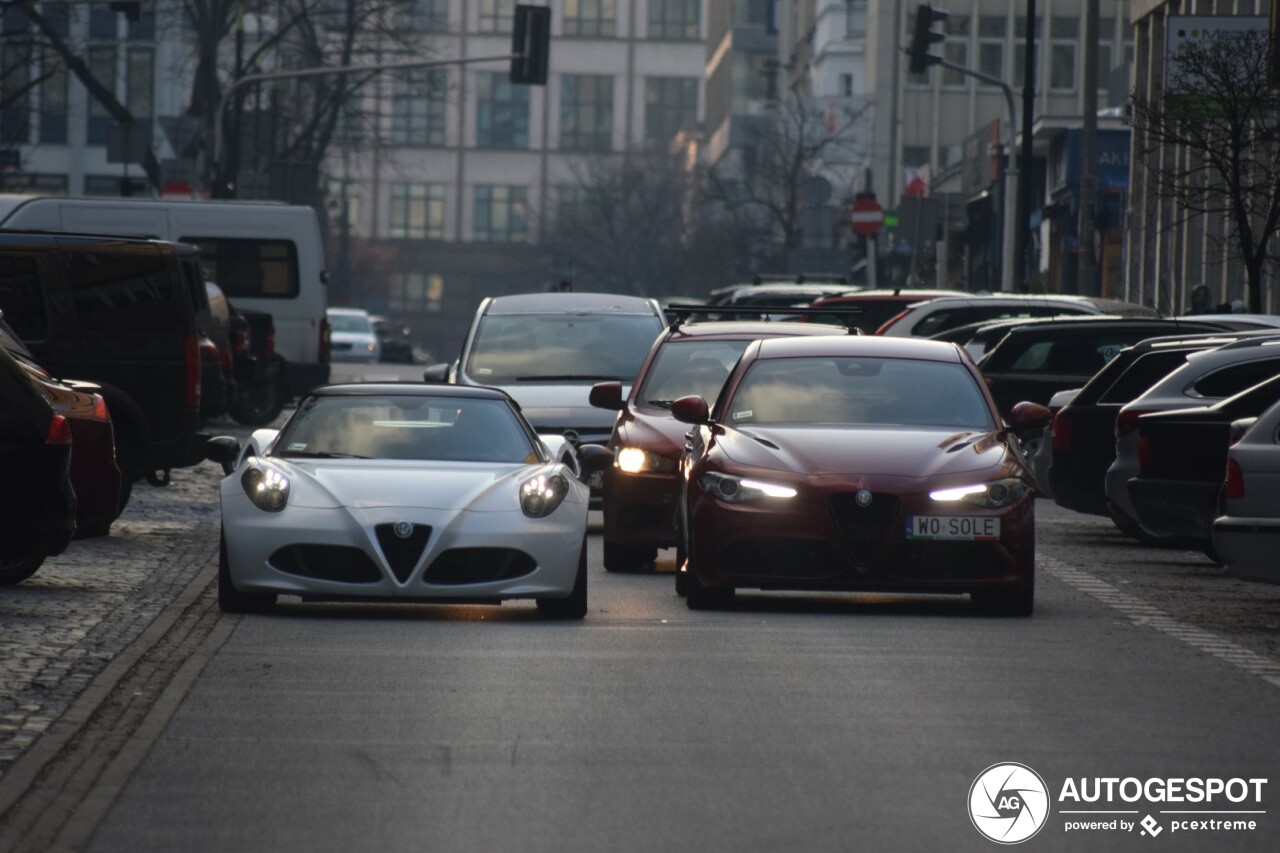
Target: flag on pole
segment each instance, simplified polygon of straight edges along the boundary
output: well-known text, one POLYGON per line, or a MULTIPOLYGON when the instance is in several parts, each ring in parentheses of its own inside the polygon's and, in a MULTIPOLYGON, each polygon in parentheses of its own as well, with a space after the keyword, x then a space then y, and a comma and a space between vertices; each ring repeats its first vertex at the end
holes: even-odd
POLYGON ((927 198, 929 193, 930 168, 928 164, 904 170, 904 181, 905 185, 904 196, 927 198))

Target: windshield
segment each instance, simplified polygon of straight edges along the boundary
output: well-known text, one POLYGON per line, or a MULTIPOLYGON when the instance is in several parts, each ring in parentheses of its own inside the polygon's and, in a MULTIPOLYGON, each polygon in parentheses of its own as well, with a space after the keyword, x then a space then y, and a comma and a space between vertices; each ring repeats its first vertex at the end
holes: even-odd
POLYGON ((358 395, 308 398, 284 427, 276 445, 276 456, 300 458, 364 458, 531 463, 539 460, 535 445, 508 404, 501 400, 468 399, 455 397, 358 395))
POLYGON ((971 374, 962 365, 932 361, 862 357, 807 357, 759 360, 752 366, 725 407, 725 422, 736 425, 802 423, 857 425, 914 425, 989 430, 995 427, 986 401, 971 374))
POLYGON ((358 333, 369 333, 371 327, 368 317, 360 314, 336 313, 329 313, 328 319, 332 332, 358 333))
POLYGON ((539 381, 590 382, 606 380, 633 381, 651 345, 662 327, 660 318, 653 315, 562 315, 487 315, 482 320, 464 370, 475 381, 489 385, 539 381))
POLYGON ((699 395, 712 404, 716 400, 728 375, 749 341, 716 341, 671 342, 663 346, 648 369, 636 398, 643 405, 669 408, 673 401, 684 396, 699 395))

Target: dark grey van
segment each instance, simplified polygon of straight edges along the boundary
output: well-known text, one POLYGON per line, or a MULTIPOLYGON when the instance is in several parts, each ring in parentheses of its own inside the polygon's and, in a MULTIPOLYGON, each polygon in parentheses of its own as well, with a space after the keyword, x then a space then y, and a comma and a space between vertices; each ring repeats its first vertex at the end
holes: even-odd
POLYGON ((203 459, 204 436, 200 434, 201 368, 195 310, 206 294, 190 292, 175 244, 155 240, 36 232, 0 231, 0 305, 6 320, 38 358, 53 371, 100 383, 115 426, 117 460, 127 486, 144 475, 155 485, 167 483, 169 469, 194 465, 203 459))

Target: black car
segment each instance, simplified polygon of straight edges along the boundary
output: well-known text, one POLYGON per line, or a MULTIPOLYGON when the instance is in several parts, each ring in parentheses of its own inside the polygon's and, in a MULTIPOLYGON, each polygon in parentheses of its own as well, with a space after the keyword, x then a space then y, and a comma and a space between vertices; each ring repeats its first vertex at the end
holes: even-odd
POLYGON ((978 363, 1002 415, 1008 418, 1015 404, 1024 400, 1046 405, 1057 391, 1083 386, 1123 349, 1147 338, 1169 334, 1174 331, 1211 332, 1221 328, 1209 323, 1181 324, 1170 320, 1090 317, 1075 319, 1060 319, 1015 326, 978 363))
POLYGON ((1144 415, 1138 418, 1140 468, 1137 476, 1128 481, 1128 490, 1138 521, 1147 532, 1156 537, 1177 536, 1211 552, 1213 521, 1217 514, 1222 487, 1225 481, 1229 448, 1263 412, 1280 400, 1280 376, 1276 376, 1211 406, 1144 415))
POLYGON ((1113 514, 1106 500, 1105 485, 1106 472, 1116 457, 1116 419, 1120 409, 1184 363, 1190 353, 1211 349, 1239 340, 1242 333, 1209 333, 1196 335, 1150 338, 1125 349, 1095 375, 1055 417, 1051 433, 1052 457, 1048 476, 1053 499, 1061 506, 1082 513, 1113 516, 1123 528, 1131 523, 1113 514))
MULTIPOLYGON (((24 580, 36 571, 45 558, 63 551, 74 535, 77 503, 70 477, 72 435, 69 421, 55 412, 30 375, 4 348, 0 347, 0 469, 5 472, 7 487, 0 490, 0 584, 12 584, 24 580)), ((5 260, 0 256, 0 274, 5 270, 5 260)))

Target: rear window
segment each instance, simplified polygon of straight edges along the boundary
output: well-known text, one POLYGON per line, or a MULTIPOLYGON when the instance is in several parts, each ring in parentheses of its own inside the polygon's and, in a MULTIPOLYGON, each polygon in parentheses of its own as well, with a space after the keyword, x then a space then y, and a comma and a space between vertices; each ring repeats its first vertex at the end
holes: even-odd
POLYGON ((1099 404, 1125 404, 1137 398, 1174 370, 1185 364, 1187 351, 1175 350, 1171 351, 1153 351, 1138 358, 1099 398, 1099 404))
POLYGON ((37 262, 34 257, 25 255, 0 255, 0 308, 4 313, 4 319, 23 340, 32 341, 45 339, 49 334, 44 296, 37 270, 37 262))
POLYGON ((613 379, 628 382, 633 381, 663 324, 655 315, 608 314, 518 315, 491 315, 482 318, 465 367, 467 375, 484 384, 509 384, 515 382, 589 382, 613 379))
POLYGON ((296 298, 300 292, 297 251, 291 240, 271 240, 183 237, 180 241, 196 245, 200 250, 205 279, 216 283, 230 299, 245 298, 287 299, 296 298))
POLYGON ((64 255, 68 280, 81 331, 87 333, 148 333, 185 326, 184 319, 190 316, 189 296, 180 270, 154 246, 132 246, 128 248, 104 247, 81 251, 66 251, 64 255))
POLYGON ((1012 372, 1093 375, 1100 370, 1126 347, 1132 345, 1134 334, 1121 336, 1093 335, 1085 337, 1077 336, 1037 341, 1030 344, 1008 369, 1012 372))
POLYGON ((1020 317, 1041 317, 1093 313, 1086 309, 1068 305, 1046 304, 1032 304, 1024 306, 971 306, 937 310, 928 314, 913 327, 911 335, 928 337, 963 325, 988 320, 1010 319, 1020 317))
POLYGON ((1280 358, 1253 361, 1230 366, 1207 374, 1193 384, 1189 391, 1192 395, 1209 398, 1223 398, 1231 396, 1280 374, 1280 358))

